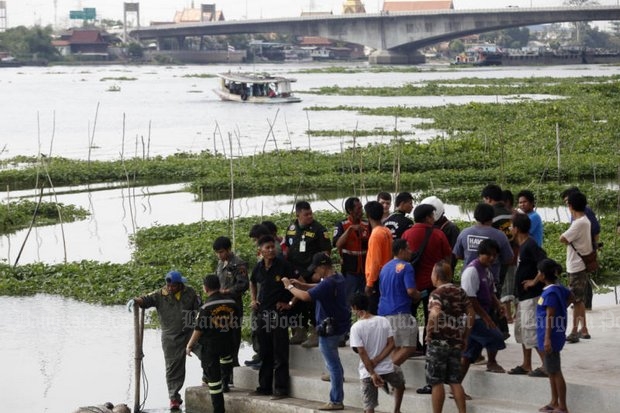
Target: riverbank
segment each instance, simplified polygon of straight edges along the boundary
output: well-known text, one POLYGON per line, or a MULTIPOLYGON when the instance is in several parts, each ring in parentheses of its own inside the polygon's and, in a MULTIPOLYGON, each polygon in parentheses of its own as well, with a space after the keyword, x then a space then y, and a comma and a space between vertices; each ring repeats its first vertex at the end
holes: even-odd
MULTIPOLYGON (((588 327, 592 338, 575 344, 567 344, 561 353, 563 374, 567 383, 567 402, 570 413, 615 412, 620 404, 620 360, 617 356, 617 342, 620 335, 620 305, 595 308, 587 313, 588 327)), ((257 381, 257 372, 245 367, 235 369, 235 389, 225 396, 228 409, 237 413, 252 413, 260 410, 272 412, 313 412, 328 400, 329 384, 320 380, 323 367, 322 359, 318 349, 305 349, 298 346, 291 346, 291 398, 273 402, 267 397, 248 397, 247 393, 255 388, 257 381)), ((467 402, 468 411, 475 413, 530 413, 547 404, 550 398, 549 379, 485 372, 485 366, 473 365, 464 382, 465 391, 474 398, 467 402)), ((432 413, 430 395, 419 395, 414 391, 425 384, 424 358, 411 358, 402 367, 407 382, 401 413, 432 413)), ((361 411, 361 401, 357 371, 358 356, 348 348, 339 348, 345 372, 345 404, 348 411, 361 411)), ((186 392, 187 413, 210 413, 208 389, 202 386, 188 388, 186 392)), ((508 338, 506 349, 499 352, 497 361, 507 370, 521 363, 522 354, 521 345, 514 342, 514 338, 508 338)), ((388 412, 392 407, 392 398, 380 392, 378 412, 388 412)), ((454 403, 446 398, 445 412, 454 412, 454 403)), ((533 366, 538 367, 541 361, 534 355, 533 366)))

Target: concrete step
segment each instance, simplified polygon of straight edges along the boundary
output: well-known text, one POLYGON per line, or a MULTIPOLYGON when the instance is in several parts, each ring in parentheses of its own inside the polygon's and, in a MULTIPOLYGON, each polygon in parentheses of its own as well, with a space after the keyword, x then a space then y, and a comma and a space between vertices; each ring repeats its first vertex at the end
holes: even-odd
MULTIPOLYGON (((258 372, 246 367, 235 368, 235 390, 225 395, 227 410, 233 411, 237 413, 254 412, 264 409, 269 412, 279 413, 290 412, 313 412, 327 401, 331 383, 322 381, 314 372, 309 373, 291 369, 291 398, 275 401, 271 401, 268 396, 260 397, 248 396, 248 392, 254 390, 258 381, 258 372)), ((468 412, 477 413, 529 413, 537 410, 539 406, 527 402, 484 398, 475 398, 467 403, 468 412)), ((432 413, 430 395, 420 395, 415 392, 415 388, 407 386, 404 396, 401 409, 401 413, 432 413)), ((210 396, 206 387, 191 387, 186 390, 187 411, 193 413, 211 413, 210 396)), ((347 377, 344 386, 346 411, 363 411, 358 378, 347 377)), ((380 390, 377 412, 393 412, 393 397, 380 390)), ((453 401, 446 397, 444 412, 448 413, 457 411, 453 401)))

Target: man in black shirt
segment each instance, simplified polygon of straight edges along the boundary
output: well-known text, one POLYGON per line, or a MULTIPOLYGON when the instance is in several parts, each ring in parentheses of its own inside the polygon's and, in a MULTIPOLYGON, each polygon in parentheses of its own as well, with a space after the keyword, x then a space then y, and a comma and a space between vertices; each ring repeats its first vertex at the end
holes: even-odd
POLYGON ((536 349, 543 363, 543 354, 537 349, 536 320, 536 306, 544 285, 537 277, 538 273, 537 264, 546 257, 546 253, 529 234, 531 222, 527 214, 517 213, 512 219, 512 232, 515 240, 519 245, 519 254, 515 277, 515 292, 518 302, 514 328, 516 342, 522 343, 523 357, 523 363, 510 370, 508 374, 526 374, 536 377, 547 377, 542 367, 532 370, 532 348, 536 349))
POLYGON ((408 192, 401 192, 396 196, 395 201, 396 208, 394 212, 384 221, 383 225, 391 231, 393 239, 400 239, 403 233, 414 224, 412 219, 406 216, 406 214, 410 214, 413 209, 413 196, 408 192))
POLYGON ((250 395, 273 395, 273 400, 288 397, 289 391, 289 344, 288 327, 290 321, 288 315, 291 308, 291 293, 285 289, 282 278, 291 278, 293 274, 291 264, 277 256, 274 237, 268 235, 261 238, 258 243, 260 253, 262 258, 255 266, 250 279, 251 305, 253 310, 257 311, 257 333, 260 345, 259 349, 262 362, 259 372, 259 387, 250 395))
POLYGON ((201 362, 203 370, 203 381, 209 388, 214 413, 225 413, 223 393, 229 391, 228 386, 229 378, 232 374, 233 362, 233 330, 237 328, 240 318, 240 311, 234 299, 220 292, 220 282, 217 275, 210 275, 204 278, 204 291, 208 297, 202 306, 196 320, 195 329, 186 348, 186 355, 191 356, 192 349, 200 340, 201 348, 201 362))

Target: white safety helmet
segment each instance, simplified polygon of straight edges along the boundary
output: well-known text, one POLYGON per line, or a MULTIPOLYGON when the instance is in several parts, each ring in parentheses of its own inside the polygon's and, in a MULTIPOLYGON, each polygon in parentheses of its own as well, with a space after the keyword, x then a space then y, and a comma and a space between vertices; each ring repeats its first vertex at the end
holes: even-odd
POLYGON ((422 204, 429 204, 435 207, 434 216, 434 218, 435 222, 439 220, 442 216, 444 213, 444 205, 442 201, 438 198, 435 196, 431 196, 424 199, 419 203, 422 204))

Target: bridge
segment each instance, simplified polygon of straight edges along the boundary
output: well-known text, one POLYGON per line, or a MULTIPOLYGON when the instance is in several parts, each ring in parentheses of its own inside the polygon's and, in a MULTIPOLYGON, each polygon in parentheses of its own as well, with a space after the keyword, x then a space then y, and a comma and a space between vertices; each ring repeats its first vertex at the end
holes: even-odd
POLYGON ((172 24, 159 25, 140 28, 131 31, 131 36, 141 41, 154 40, 159 44, 164 38, 176 38, 181 46, 187 37, 199 37, 209 35, 220 35, 260 33, 288 33, 300 36, 319 36, 333 40, 359 44, 375 49, 368 61, 375 64, 424 63, 424 57, 416 51, 428 45, 469 35, 515 27, 558 22, 597 21, 620 20, 620 6, 580 6, 578 7, 562 7, 449 10, 369 14, 326 15, 269 19, 172 24))

